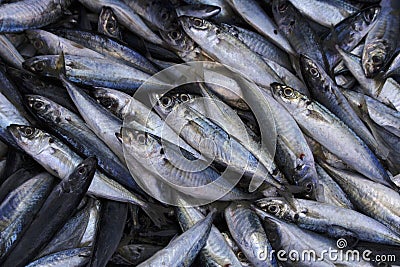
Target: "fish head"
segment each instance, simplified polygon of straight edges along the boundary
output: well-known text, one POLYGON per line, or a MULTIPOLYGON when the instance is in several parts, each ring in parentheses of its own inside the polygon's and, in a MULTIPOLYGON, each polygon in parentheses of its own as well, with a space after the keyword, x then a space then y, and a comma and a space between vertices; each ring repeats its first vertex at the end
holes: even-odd
POLYGON ((48 49, 47 43, 44 36, 41 34, 42 30, 38 30, 35 29, 31 30, 27 30, 25 31, 26 35, 30 42, 38 52, 42 54, 47 54, 49 51, 49 47, 48 49))
POLYGON ((171 3, 168 1, 162 0, 164 1, 156 0, 152 0, 148 1, 147 6, 149 8, 150 20, 157 28, 165 31, 169 31, 174 29, 178 26, 176 22, 177 18, 177 15, 175 10, 171 3))
POLYGON ((108 7, 103 7, 99 17, 99 22, 98 26, 99 30, 105 33, 110 36, 112 36, 119 39, 121 36, 121 32, 119 27, 117 18, 114 13, 112 9, 108 7))
POLYGON ((386 41, 382 40, 382 41, 375 42, 365 45, 362 58, 362 66, 365 74, 367 78, 372 78, 382 71, 388 59, 389 54, 391 50, 390 45, 386 41))
POLYGON ((282 197, 268 197, 256 201, 254 204, 256 207, 273 216, 280 219, 291 222, 294 222, 294 219, 296 212, 295 208, 291 205, 282 197))
POLYGON ((49 56, 45 55, 47 56, 39 56, 28 59, 23 62, 22 65, 26 70, 33 72, 40 75, 45 76, 57 77, 59 71, 56 68, 58 60, 58 56, 49 56))
POLYGON ((62 188, 63 191, 69 193, 81 193, 84 189, 82 186, 84 182, 88 179, 92 179, 96 170, 97 166, 97 159, 94 157, 89 157, 82 161, 74 170, 68 177, 61 182, 62 188))
POLYGON ((8 67, 7 72, 12 78, 14 80, 19 84, 27 88, 31 88, 33 86, 37 88, 44 88, 46 85, 43 81, 39 79, 36 75, 31 72, 25 70, 19 69, 9 68, 8 67))
POLYGON ((291 113, 295 112, 297 109, 304 106, 304 101, 308 100, 307 96, 304 95, 292 88, 286 85, 278 83, 272 83, 271 85, 271 89, 273 97, 281 104, 291 113))
POLYGON ((309 87, 318 87, 316 86, 323 84, 326 79, 326 74, 322 67, 313 60, 310 58, 304 55, 300 55, 300 68, 305 81, 309 87))
POLYGON ((27 104, 36 115, 46 120, 50 120, 56 122, 60 121, 61 112, 58 107, 57 104, 46 98, 42 96, 36 95, 27 95, 25 96, 26 102, 27 104))
POLYGON ((136 157, 145 158, 143 159, 151 158, 160 154, 164 154, 163 149, 159 139, 153 135, 146 131, 146 128, 133 122, 128 129, 128 127, 122 127, 121 131, 122 137, 122 141, 127 153, 132 153, 136 157))
POLYGON ((360 12, 364 23, 367 25, 371 25, 371 24, 375 23, 381 10, 381 7, 379 6, 372 6, 365 9, 360 12))
POLYGON ((192 51, 197 47, 195 43, 186 33, 183 29, 179 27, 171 31, 160 31, 160 34, 164 41, 174 49, 181 52, 185 52, 188 53, 192 51))
POLYGON ((175 107, 179 105, 179 102, 177 102, 177 98, 175 96, 168 94, 161 96, 157 102, 154 108, 158 111, 156 112, 159 113, 161 117, 165 118, 173 111, 175 107))
POLYGON ((120 112, 121 108, 120 103, 118 96, 110 92, 105 89, 100 88, 96 88, 93 92, 93 95, 97 102, 107 109, 111 111, 112 113, 116 113, 120 112))
POLYGON ((189 36, 193 38, 195 35, 196 39, 206 40, 210 39, 210 37, 215 35, 219 33, 220 29, 214 25, 210 23, 210 22, 200 18, 183 16, 179 18, 179 21, 182 26, 184 30, 189 36))
POLYGON ((294 26, 296 22, 296 19, 295 14, 296 16, 295 10, 292 4, 287 0, 274 0, 272 4, 272 11, 274 19, 280 30, 281 31, 286 34, 289 34, 293 32, 294 26))
POLYGON ((43 148, 48 145, 48 137, 46 133, 39 129, 31 126, 11 124, 7 128, 20 147, 26 152, 31 155, 34 155, 40 152, 43 148), (47 143, 46 141, 47 138, 47 143))
POLYGON ((280 227, 281 221, 272 215, 257 207, 256 205, 252 204, 251 207, 259 217, 263 223, 265 231, 269 240, 274 247, 275 244, 279 244, 281 239, 282 239, 282 232, 280 231, 280 227))

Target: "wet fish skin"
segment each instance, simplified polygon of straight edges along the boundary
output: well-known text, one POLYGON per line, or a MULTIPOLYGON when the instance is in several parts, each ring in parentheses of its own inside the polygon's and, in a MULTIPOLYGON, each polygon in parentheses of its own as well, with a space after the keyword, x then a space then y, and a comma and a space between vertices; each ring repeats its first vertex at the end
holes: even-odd
POLYGON ((311 100, 294 89, 284 85, 272 84, 274 98, 288 110, 299 124, 302 129, 331 152, 336 155, 352 168, 365 175, 370 179, 383 184, 392 188, 396 188, 386 171, 376 157, 363 141, 338 118, 317 102, 311 100), (340 148, 346 147, 345 152, 340 148), (332 138, 336 136, 334 143, 332 138), (354 158, 355 154, 358 157, 354 158))
POLYGON ((22 67, 22 63, 24 60, 20 53, 19 52, 10 41, 5 34, 0 34, 0 58, 7 62, 10 66, 21 69, 22 67))
POLYGON ((234 25, 222 24, 222 27, 226 29, 230 33, 235 36, 245 44, 253 51, 261 56, 264 60, 266 59, 271 60, 290 70, 292 69, 290 60, 288 54, 268 40, 262 36, 256 33, 251 31, 234 25))
POLYGON ((369 147, 375 151, 380 152, 379 146, 371 133, 363 123, 336 84, 324 70, 324 69, 311 59, 306 56, 300 55, 300 64, 303 76, 303 77, 311 92, 314 99, 325 106, 359 136, 369 147))
POLYGON ((269 40, 273 42, 287 53, 294 55, 295 52, 290 44, 283 34, 277 31, 277 26, 274 22, 265 12, 257 1, 253 0, 249 1, 243 0, 228 0, 227 2, 241 15, 243 19, 256 29, 259 33, 269 40))
POLYGON ((225 218, 231 234, 242 251, 253 265, 257 267, 266 266, 278 266, 275 257, 271 254, 272 249, 262 225, 262 224, 257 215, 254 211, 250 209, 250 205, 243 203, 231 203, 225 210, 225 218))
MULTIPOLYGON (((55 137, 42 130, 22 125, 11 125, 9 128, 13 133, 15 139, 21 147, 49 172, 62 179, 66 178, 82 160, 82 159, 65 144, 55 137)), ((151 218, 156 225, 162 224, 165 220, 162 214, 155 212, 162 210, 158 205, 146 202, 140 197, 134 194, 113 180, 109 178, 101 172, 97 171, 88 192, 93 195, 117 201, 137 204, 142 207, 151 218)))
POLYGON ((136 265, 146 260, 156 253, 158 251, 162 249, 164 247, 147 244, 131 244, 125 246, 119 247, 113 257, 110 261, 117 264, 131 264, 136 265))
POLYGON ((126 27, 130 31, 131 31, 145 39, 147 41, 160 45, 165 45, 161 38, 151 30, 138 14, 134 11, 126 4, 122 1, 118 0, 94 0, 96 1, 88 0, 79 0, 79 2, 93 12, 100 13, 103 7, 106 6, 112 9, 117 18, 119 23, 126 27))
POLYGON ((78 112, 73 102, 69 99, 68 94, 63 88, 59 87, 48 81, 42 80, 34 74, 25 70, 20 70, 12 68, 8 68, 7 72, 12 80, 18 88, 22 95, 31 94, 39 94, 44 97, 51 99, 51 100, 76 113, 78 112))
POLYGON ((152 267, 161 266, 164 262, 164 265, 170 266, 189 267, 194 260, 197 255, 205 244, 210 232, 212 226, 212 222, 214 217, 214 213, 212 212, 203 219, 199 221, 188 230, 170 242, 168 246, 154 254, 151 258, 142 263, 137 266, 140 267, 152 267))
POLYGON ((22 238, 3 262, 4 266, 24 266, 32 260, 36 255, 51 239, 53 235, 57 232, 73 213, 85 195, 89 187, 94 176, 98 161, 94 158, 87 158, 79 164, 71 174, 57 185, 50 194, 28 228, 25 232, 22 238))
MULTIPOLYGON (((298 228, 296 225, 282 221, 263 211, 254 206, 252 206, 255 211, 263 222, 264 227, 272 246, 276 251, 281 250, 288 251, 292 250, 301 251, 311 250, 315 251, 315 255, 319 256, 323 255, 324 248, 336 248, 336 241, 310 231, 298 228)), ((364 261, 340 261, 340 259, 329 259, 326 257, 321 258, 323 259, 312 260, 312 266, 335 266, 339 265, 350 266, 373 266, 369 263, 364 261)), ((285 262, 285 266, 293 266, 293 264, 306 267, 310 266, 310 262, 306 261, 296 261, 294 262, 289 259, 285 262)), ((314 258, 311 255, 310 258, 314 258)))
POLYGON ((398 246, 400 245, 400 236, 379 222, 371 218, 356 211, 331 205, 303 199, 296 199, 290 202, 280 197, 270 197, 263 199, 257 200, 255 205, 270 214, 278 218, 297 225, 302 228, 322 233, 326 233, 331 237, 335 238, 348 237, 375 243, 380 243, 398 246))
POLYGON ((400 236, 399 221, 399 209, 397 208, 398 204, 399 194, 395 191, 385 186, 365 179, 361 176, 357 174, 331 167, 327 164, 321 164, 332 176, 347 194, 354 205, 363 213, 377 220, 396 233, 400 236))
POLYGON ((19 32, 28 29, 45 26, 55 21, 59 18, 72 2, 71 0, 43 0, 45 1, 37 0, 25 0, 7 4, 0 5, 0 32, 19 32))
MULTIPOLYGON (((221 201, 248 199, 255 197, 233 188, 232 181, 220 176, 220 173, 210 167, 208 162, 196 159, 191 153, 181 149, 177 146, 150 133, 142 126, 136 126, 131 123, 130 128, 122 128, 122 135, 123 141, 126 147, 126 153, 130 154, 146 168, 150 172, 156 174, 169 181, 170 186, 185 194, 195 195, 197 199, 191 199, 196 205, 199 199, 205 201, 214 200, 216 196, 221 201), (191 190, 192 187, 197 187, 196 191, 191 190), (169 158, 176 158, 174 160, 169 158)), ((224 175, 229 178, 229 175, 224 175)))
MULTIPOLYGON (((133 93, 150 77, 150 75, 137 69, 125 65, 108 59, 104 59, 81 56, 65 55, 65 75, 70 81, 86 85, 108 87, 128 92, 133 93)), ((27 70, 31 71, 42 76, 58 78, 59 74, 60 56, 56 55, 46 55, 31 58, 23 62, 23 67, 27 70)), ((161 86, 161 82, 158 86, 161 86)))
POLYGON ((329 1, 325 0, 314 0, 306 2, 299 0, 289 0, 301 13, 320 24, 324 26, 329 27, 336 25, 345 19, 358 11, 358 8, 350 3, 349 1, 334 0, 329 1))
POLYGON ((15 142, 7 129, 8 126, 14 123, 21 124, 29 125, 29 123, 23 116, 17 108, 9 101, 5 95, 0 92, 0 139, 4 142, 10 145, 18 150, 20 150, 19 146, 15 142))
POLYGON ((11 175, 7 177, 7 179, 1 184, 0 191, 0 203, 2 203, 5 198, 6 198, 8 194, 24 183, 38 174, 42 171, 41 169, 36 167, 37 168, 34 168, 24 167, 17 170, 13 171, 11 175))
POLYGON ((38 29, 24 31, 26 36, 35 48, 40 54, 47 55, 58 55, 62 52, 66 54, 72 55, 93 57, 102 58, 104 57, 101 54, 94 51, 73 41, 64 38, 58 35, 56 35, 50 32, 38 29))
POLYGON ((340 187, 324 169, 318 164, 316 164, 316 168, 319 178, 319 183, 322 185, 324 194, 324 203, 326 203, 349 209, 354 209, 354 206, 340 187))
POLYGON ((193 4, 191 5, 181 5, 175 8, 176 13, 177 17, 184 16, 188 16, 201 18, 206 19, 211 18, 217 15, 221 12, 221 8, 217 5, 201 4, 193 4))
POLYGON ((168 31, 172 30, 177 27, 176 20, 177 16, 174 8, 169 0, 140 0, 134 1, 124 0, 125 3, 137 13, 149 22, 156 27, 161 30, 168 31))
POLYGON ((52 31, 58 35, 73 41, 81 45, 97 52, 101 54, 110 59, 113 59, 132 67, 139 69, 145 72, 150 74, 154 74, 158 71, 146 58, 136 51, 126 46, 122 43, 117 40, 106 37, 92 32, 79 30, 63 29, 56 29, 52 31))
POLYGON ((256 83, 268 88, 271 82, 278 81, 280 80, 276 74, 257 54, 252 51, 242 42, 227 32, 221 27, 209 21, 197 18, 189 17, 180 17, 179 20, 183 28, 188 35, 204 50, 207 55, 223 64, 227 65, 234 70, 251 79, 256 83))
POLYGON ((53 188, 54 181, 54 177, 44 171, 24 183, 10 193, 0 205, 1 214, 0 221, 0 227, 1 231, 0 238, 0 262, 2 262, 6 259, 10 252, 21 238, 40 209, 53 188))
MULTIPOLYGON (((242 266, 234 253, 226 242, 220 231, 213 225, 211 228, 210 234, 207 240, 205 245, 199 254, 200 260, 204 265, 209 266, 224 266, 228 265, 232 266, 242 266)), ((194 207, 187 207, 181 206, 177 208, 177 216, 180 224, 183 231, 187 231, 191 227, 197 222, 201 220, 205 217, 199 210, 194 207)))
POLYGON ((289 41, 296 53, 306 55, 314 60, 327 71, 328 69, 327 61, 320 42, 319 39, 314 31, 310 26, 308 22, 296 8, 291 4, 289 0, 274 0, 272 10, 274 18, 279 28, 279 30, 289 41))
POLYGON ((331 68, 335 67, 339 62, 341 57, 335 47, 336 44, 342 49, 349 52, 355 48, 368 33, 375 24, 379 16, 381 9, 379 6, 372 6, 364 9, 358 12, 337 24, 328 35, 324 38, 322 43, 326 54, 327 59, 331 68))
POLYGON ((89 247, 83 247, 81 248, 73 248, 66 250, 54 253, 54 254, 47 255, 32 262, 25 266, 34 267, 41 267, 68 266, 81 267, 85 267, 90 258, 91 250, 89 247))
POLYGON ((102 202, 101 214, 95 242, 93 245, 93 248, 91 258, 88 267, 102 267, 106 266, 108 262, 117 248, 120 241, 122 237, 125 224, 127 216, 128 208, 128 203, 119 203, 114 201, 106 200, 102 202))
POLYGON ((375 24, 367 35, 362 57, 362 64, 365 75, 368 78, 373 78, 384 69, 395 52, 396 48, 397 47, 392 45, 397 43, 399 39, 400 30, 400 19, 398 15, 400 10, 400 6, 396 6, 396 1, 390 0, 383 0, 381 3, 381 11, 375 24))
POLYGON ((98 160, 98 167, 113 179, 127 188, 133 190, 137 189, 137 185, 131 176, 127 168, 109 148, 92 132, 83 120, 76 114, 44 97, 36 95, 27 95, 26 98, 27 104, 41 121, 59 137, 71 145, 75 149, 77 153, 85 157, 96 156, 98 160))
POLYGON ((41 250, 35 258, 38 258, 61 251, 76 247, 81 247, 80 242, 83 236, 90 219, 90 210, 95 200, 88 198, 82 200, 82 202, 85 202, 84 206, 76 211, 52 238, 50 242, 41 250))

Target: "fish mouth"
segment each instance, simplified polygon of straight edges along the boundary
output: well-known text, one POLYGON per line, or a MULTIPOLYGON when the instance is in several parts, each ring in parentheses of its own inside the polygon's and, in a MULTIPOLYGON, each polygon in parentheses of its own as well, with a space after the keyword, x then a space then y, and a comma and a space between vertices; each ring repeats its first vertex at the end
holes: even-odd
POLYGON ((22 125, 12 124, 8 126, 7 129, 15 139, 21 139, 22 136, 21 131, 21 127, 26 127, 22 125))

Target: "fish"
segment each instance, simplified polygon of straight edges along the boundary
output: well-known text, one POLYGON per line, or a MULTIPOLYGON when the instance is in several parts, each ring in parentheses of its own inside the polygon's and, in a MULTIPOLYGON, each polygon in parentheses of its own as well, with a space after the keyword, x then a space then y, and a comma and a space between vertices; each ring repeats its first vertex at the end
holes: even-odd
POLYGON ((20 266, 24 266, 31 261, 40 250, 50 241, 52 237, 62 226, 72 214, 83 198, 87 191, 93 179, 97 165, 97 160, 94 158, 87 158, 80 163, 68 177, 60 182, 52 191, 46 199, 42 206, 30 225, 23 234, 24 239, 21 239, 11 251, 8 256, 3 262, 4 265, 20 266))
POLYGON ((381 183, 397 190, 384 168, 378 159, 362 140, 339 119, 331 113, 325 107, 303 95, 294 89, 284 85, 278 84, 273 84, 273 95, 293 116, 307 134, 310 135, 330 151, 341 159, 352 168, 374 181, 381 183), (332 140, 338 141, 337 145, 333 145, 332 140), (346 147, 345 152, 340 148, 346 147), (358 154, 357 158, 353 157, 358 154))
POLYGON ((366 38, 362 58, 362 65, 366 78, 372 78, 378 76, 376 75, 385 69, 385 68, 397 48, 391 44, 398 43, 399 34, 400 20, 397 14, 398 14, 400 7, 395 5, 395 1, 389 0, 382 0, 380 4, 381 8, 381 11, 375 24, 369 32, 366 38))
POLYGON ((46 172, 42 172, 34 176, 9 193, 0 205, 1 215, 0 220, 1 224, 0 247, 0 261, 3 262, 14 248, 25 232, 44 203, 53 188, 55 178, 46 172))
POLYGON ((151 266, 159 266, 163 264, 169 266, 190 266, 193 261, 202 248, 205 244, 211 230, 213 218, 215 213, 211 211, 205 218, 200 220, 189 229, 173 240, 168 244, 168 246, 157 252, 151 257, 147 260, 138 265, 138 267, 151 266))
POLYGON ((322 233, 326 233, 330 236, 337 239, 345 237, 351 239, 367 241, 375 243, 380 243, 398 246, 400 240, 398 235, 379 222, 363 214, 353 210, 309 200, 297 199, 290 203, 286 200, 282 198, 269 197, 271 198, 260 199, 255 202, 257 207, 262 209, 266 212, 278 218, 297 225, 302 228, 322 233))
MULTIPOLYGON (((66 178, 83 159, 74 152, 65 144, 55 137, 42 130, 22 125, 12 125, 9 127, 12 132, 14 137, 21 147, 48 171, 62 179, 66 178)), ((153 209, 155 208, 151 203, 147 203, 140 197, 132 193, 119 184, 100 172, 96 171, 94 178, 88 191, 91 194, 122 202, 128 202, 142 206, 148 212, 152 215, 157 224, 160 224, 164 219, 156 214, 153 209)))
POLYGON ((248 260, 255 266, 277 266, 277 262, 272 253, 272 249, 262 224, 256 213, 251 209, 249 203, 231 203, 225 210, 225 217, 229 229, 232 236, 248 260))
POLYGON ((25 0, 16 2, 0 5, 0 22, 1 20, 0 32, 3 33, 20 32, 24 30, 36 28, 48 25, 58 19, 63 15, 63 11, 68 8, 72 1, 70 0, 63 0, 59 1, 51 0, 40 1, 36 0, 25 0))

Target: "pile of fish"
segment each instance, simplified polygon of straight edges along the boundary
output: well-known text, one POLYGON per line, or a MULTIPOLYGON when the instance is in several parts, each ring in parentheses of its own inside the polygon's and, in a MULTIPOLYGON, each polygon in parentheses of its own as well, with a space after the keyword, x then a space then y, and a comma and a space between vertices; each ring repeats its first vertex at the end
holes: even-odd
POLYGON ((230 266, 394 266, 400 263, 400 55, 400 0, 48 0, 0 0, 0 266, 10 267, 27 266, 230 266), (332 250, 365 253, 369 258, 333 257, 325 252, 332 250), (298 256, 311 251, 316 255, 307 259, 298 256))

